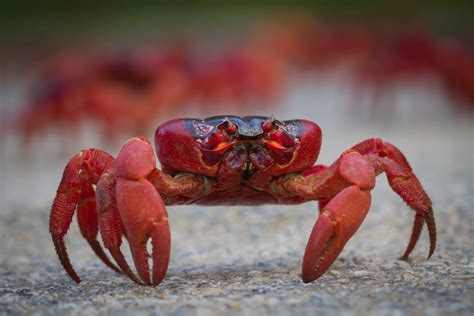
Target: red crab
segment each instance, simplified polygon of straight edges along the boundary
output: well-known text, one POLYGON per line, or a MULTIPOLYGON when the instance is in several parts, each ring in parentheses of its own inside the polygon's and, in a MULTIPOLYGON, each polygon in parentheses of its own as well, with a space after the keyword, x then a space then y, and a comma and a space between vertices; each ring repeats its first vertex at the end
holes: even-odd
POLYGON ((156 169, 156 161, 151 144, 143 137, 132 138, 124 144, 116 158, 98 149, 86 149, 73 156, 66 167, 52 206, 50 221, 50 232, 61 263, 72 278, 79 283, 80 279, 74 270, 67 255, 64 239, 76 209, 81 233, 102 261, 117 272, 123 272, 136 283, 157 286, 163 279, 167 270, 170 254, 170 231, 165 205, 184 204, 223 205, 296 204, 319 200, 320 215, 311 233, 303 259, 302 278, 304 282, 311 282, 326 272, 364 220, 371 203, 370 191, 374 188, 376 175, 385 172, 391 187, 415 212, 415 220, 410 240, 402 259, 407 259, 417 242, 425 221, 429 232, 430 246, 428 258, 434 253, 436 242, 436 227, 430 199, 415 175, 403 154, 392 144, 376 138, 366 140, 345 151, 331 166, 314 165, 321 147, 321 131, 318 125, 308 120, 277 121, 272 117, 252 116, 248 117, 218 116, 205 119, 176 119, 163 124, 156 130, 155 141, 157 155, 163 170, 156 169), (123 235, 128 240, 135 266, 140 277, 135 276, 120 250, 123 235), (153 245, 152 257, 153 261, 152 274, 150 279, 146 244, 150 237, 153 245), (118 267, 109 260, 97 239, 99 229, 105 247, 109 250, 118 267))
MULTIPOLYGON (((355 79, 355 89, 360 91, 360 85, 364 84, 374 89, 374 103, 379 105, 378 99, 399 81, 407 81, 411 79, 437 77, 454 99, 465 101, 467 107, 474 105, 474 74, 473 49, 462 39, 434 37, 421 30, 415 31, 410 31, 400 32, 394 36, 386 36, 389 40, 381 40, 357 67, 355 79)), ((465 102, 452 102, 456 106, 465 102)))

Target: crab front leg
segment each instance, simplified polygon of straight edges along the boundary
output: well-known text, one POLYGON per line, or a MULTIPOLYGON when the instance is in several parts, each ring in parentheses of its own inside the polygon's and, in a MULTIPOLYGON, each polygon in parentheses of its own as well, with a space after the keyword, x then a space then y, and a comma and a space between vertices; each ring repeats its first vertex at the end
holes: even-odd
MULTIPOLYGON (((173 177, 155 168, 156 162, 153 149, 146 139, 138 137, 130 140, 123 146, 117 157, 115 193, 118 212, 129 243, 133 259, 138 273, 145 284, 156 286, 162 281, 166 273, 170 256, 170 247, 171 239, 167 213, 164 200, 168 202, 179 202, 173 198, 179 197, 184 201, 201 195, 208 187, 203 176, 183 175, 173 177), (153 248, 151 257, 153 262, 151 281, 150 278, 146 245, 149 238, 151 238, 153 248)), ((124 256, 117 252, 117 242, 113 242, 109 250, 114 249, 113 255, 124 272, 133 280, 138 283, 126 265, 120 261, 124 256)), ((108 196, 114 196, 109 191, 108 196)), ((115 216, 111 212, 108 216, 115 216)))
POLYGON ((72 279, 78 283, 81 281, 70 261, 64 241, 76 209, 80 231, 103 262, 117 272, 123 272, 137 284, 158 285, 165 275, 169 261, 170 247, 170 236, 166 210, 161 196, 172 204, 179 201, 186 202, 208 192, 210 185, 205 177, 183 174, 173 177, 156 169, 154 153, 148 141, 142 138, 135 138, 128 141, 122 148, 116 160, 110 155, 98 149, 86 149, 72 157, 65 168, 50 214, 50 230, 55 248, 61 263, 72 279), (135 264, 142 280, 135 276, 126 261, 120 249, 124 235, 129 241, 135 264), (148 255, 146 251, 146 241, 152 238, 153 250, 153 273, 151 281, 148 270, 148 255), (109 260, 97 239, 99 229, 104 244, 120 268, 120 270, 109 260))
POLYGON ((382 172, 386 172, 391 188, 416 212, 414 225, 411 238, 402 259, 406 259, 414 247, 419 237, 423 223, 427 223, 430 239, 430 249, 428 258, 433 254, 436 242, 436 229, 430 199, 422 187, 402 153, 394 146, 379 139, 370 139, 359 144, 342 154, 340 158, 328 168, 316 166, 300 175, 285 177, 278 179, 275 188, 283 196, 301 196, 309 200, 320 200, 320 215, 313 229, 308 242, 303 260, 302 275, 304 282, 310 282, 321 276, 334 262, 347 242, 359 228, 367 213, 370 206, 370 190, 375 186, 375 176, 382 172))

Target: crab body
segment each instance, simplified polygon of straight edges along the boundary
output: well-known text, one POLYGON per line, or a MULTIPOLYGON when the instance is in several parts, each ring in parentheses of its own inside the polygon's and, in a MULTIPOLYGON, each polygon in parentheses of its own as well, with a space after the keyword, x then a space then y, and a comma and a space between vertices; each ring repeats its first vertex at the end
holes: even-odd
POLYGON ((116 159, 99 149, 83 150, 69 161, 53 203, 50 220, 50 231, 61 262, 68 273, 76 282, 80 281, 69 260, 64 242, 64 238, 76 209, 81 232, 102 261, 117 272, 123 272, 138 284, 158 285, 165 276, 170 256, 170 232, 165 205, 188 204, 223 205, 297 204, 309 201, 319 201, 320 215, 311 233, 303 260, 302 277, 305 282, 313 281, 329 269, 347 242, 361 225, 369 209, 376 175, 385 172, 391 187, 415 212, 415 221, 410 241, 402 258, 407 259, 418 239, 425 222, 429 231, 431 257, 436 245, 436 229, 430 200, 402 153, 394 146, 380 139, 368 139, 347 150, 330 166, 314 165, 319 153, 321 144, 321 131, 318 125, 308 120, 279 121, 272 117, 254 116, 245 117, 229 116, 217 116, 205 119, 178 119, 170 121, 157 128, 155 136, 156 153, 163 170, 156 169, 156 159, 150 144, 144 137, 133 138, 124 144, 116 159), (123 235, 128 240, 139 277, 129 267, 120 249, 123 235), (151 279, 149 272, 146 243, 150 237, 153 245, 153 265, 151 279), (97 240, 99 230, 103 241, 118 266, 112 263, 97 240))
POLYGON ((193 119, 181 119, 170 121, 157 129, 155 137, 158 158, 164 171, 174 176, 185 173, 199 174, 212 179, 208 191, 196 199, 182 198, 181 203, 195 203, 209 205, 252 204, 293 202, 275 195, 270 188, 271 180, 283 174, 300 172, 311 167, 317 159, 321 142, 321 131, 315 123, 303 120, 294 120, 281 122, 264 117, 255 116, 251 117, 220 116, 203 120, 193 119))

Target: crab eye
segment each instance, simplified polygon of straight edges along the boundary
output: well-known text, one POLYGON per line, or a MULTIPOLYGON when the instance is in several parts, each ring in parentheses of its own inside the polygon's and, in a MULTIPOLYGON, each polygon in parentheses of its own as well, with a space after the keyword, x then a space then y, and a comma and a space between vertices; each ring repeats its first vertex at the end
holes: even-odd
POLYGON ((262 122, 261 126, 264 132, 267 133, 271 132, 274 129, 282 125, 283 125, 283 123, 275 119, 275 118, 272 114, 272 116, 263 122, 262 122))
POLYGON ((237 126, 232 122, 228 120, 226 120, 221 124, 220 128, 221 127, 225 130, 228 135, 232 135, 236 133, 237 129, 237 126))
POLYGON ((270 116, 266 121, 262 122, 261 126, 264 132, 267 133, 268 133, 275 129, 280 128, 286 129, 285 124, 282 122, 274 118, 274 116, 270 116))
POLYGON ((268 133, 269 132, 273 129, 274 125, 273 124, 273 120, 269 119, 265 121, 261 124, 262 130, 263 128, 264 133, 268 133))

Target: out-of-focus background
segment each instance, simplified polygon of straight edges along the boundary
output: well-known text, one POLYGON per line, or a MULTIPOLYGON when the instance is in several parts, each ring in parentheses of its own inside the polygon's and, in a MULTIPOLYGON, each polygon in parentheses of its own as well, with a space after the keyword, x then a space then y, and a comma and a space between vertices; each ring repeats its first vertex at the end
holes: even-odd
POLYGON ((63 3, 29 1, 0 5, 1 104, 0 223, 0 314, 48 313, 55 314, 126 314, 134 312, 165 314, 330 314, 473 314, 474 236, 473 224, 474 168, 474 77, 473 16, 470 1, 434 2, 341 1, 266 5, 260 2, 234 4, 211 1, 192 1, 185 5, 117 1, 85 2, 78 6, 63 3), (433 201, 438 230, 438 247, 431 260, 425 261, 428 247, 426 231, 408 263, 398 260, 408 241, 414 213, 390 190, 384 176, 379 176, 368 218, 328 273, 310 285, 301 283, 300 266, 305 244, 318 213, 315 203, 294 206, 224 207, 173 206, 168 208, 172 233, 172 256, 167 278, 156 288, 143 288, 109 270, 95 257, 73 222, 66 240, 73 263, 84 282, 76 286, 61 268, 48 233, 49 209, 67 159, 83 148, 97 147, 116 155, 123 141, 138 134, 151 139, 155 128, 169 119, 180 117, 204 117, 229 114, 238 115, 274 115, 279 119, 305 118, 317 122, 323 130, 323 144, 319 162, 330 165, 344 150, 365 139, 378 136, 401 148, 433 201))

